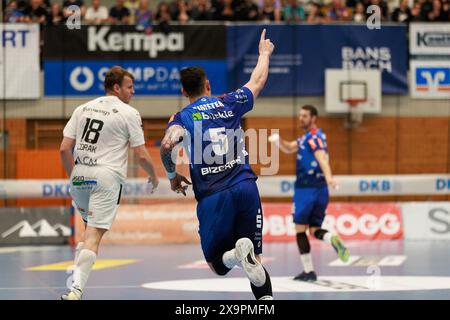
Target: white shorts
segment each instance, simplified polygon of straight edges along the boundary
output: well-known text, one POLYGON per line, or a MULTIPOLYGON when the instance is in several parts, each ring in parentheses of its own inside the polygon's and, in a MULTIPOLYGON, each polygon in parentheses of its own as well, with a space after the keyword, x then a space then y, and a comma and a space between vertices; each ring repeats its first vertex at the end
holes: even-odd
POLYGON ((115 219, 120 201, 123 181, 119 175, 113 171, 103 167, 93 166, 75 165, 70 178, 70 192, 75 206, 88 226, 109 230, 115 219))

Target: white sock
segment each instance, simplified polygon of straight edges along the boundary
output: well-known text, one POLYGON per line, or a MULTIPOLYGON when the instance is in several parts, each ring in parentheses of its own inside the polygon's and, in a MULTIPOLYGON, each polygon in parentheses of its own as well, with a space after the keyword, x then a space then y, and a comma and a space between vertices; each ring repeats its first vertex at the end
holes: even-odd
POLYGON ((222 261, 227 268, 232 269, 234 266, 239 265, 239 261, 237 259, 235 255, 235 249, 232 249, 232 250, 225 252, 222 257, 222 261))
POLYGON ((330 244, 331 244, 331 239, 333 235, 331 232, 326 232, 324 235, 323 240, 325 243, 330 244))
POLYGON ((302 254, 300 255, 304 269, 305 272, 308 273, 312 271, 314 271, 314 269, 312 261, 311 254, 309 253, 307 254, 302 254))
POLYGON ((85 242, 79 242, 76 247, 75 251, 75 255, 74 264, 76 265, 80 251, 82 250, 84 243, 85 242))
POLYGON ((76 288, 82 291, 83 291, 97 256, 95 252, 87 249, 82 249, 79 254, 77 263, 74 270, 73 279, 72 289, 76 288))

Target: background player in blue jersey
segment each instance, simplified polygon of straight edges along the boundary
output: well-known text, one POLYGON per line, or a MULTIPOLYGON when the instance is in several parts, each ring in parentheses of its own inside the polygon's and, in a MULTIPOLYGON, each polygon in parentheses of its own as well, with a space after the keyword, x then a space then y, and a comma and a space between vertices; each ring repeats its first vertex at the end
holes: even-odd
POLYGON ((254 101, 264 86, 268 76, 269 62, 274 46, 270 40, 265 38, 265 30, 263 30, 259 44, 259 59, 250 79, 242 88, 218 98, 211 97, 211 87, 203 68, 191 67, 181 70, 182 93, 189 99, 190 104, 173 116, 169 122, 161 148, 161 157, 173 190, 184 195, 190 182, 177 172, 172 154, 176 154, 173 149, 181 140, 189 155, 190 163, 190 173, 197 202, 197 212, 201 245, 205 258, 212 270, 219 275, 226 275, 235 265, 241 265, 251 283, 251 289, 257 299, 272 299, 272 290, 270 276, 260 262, 260 255, 262 251, 262 233, 263 219, 259 194, 255 180, 257 179, 248 162, 248 155, 245 148, 241 122, 242 116, 253 108, 254 101))
POLYGON ((337 188, 337 184, 333 177, 329 162, 329 157, 327 148, 326 137, 322 130, 315 125, 318 115, 317 109, 310 105, 304 105, 299 112, 299 120, 301 128, 305 131, 304 135, 296 141, 286 141, 275 135, 269 136, 269 141, 277 142, 283 152, 290 153, 297 152, 293 218, 296 229, 296 236, 304 271, 293 279, 304 281, 314 281, 318 279, 314 269, 310 252, 310 244, 306 232, 309 227, 309 233, 333 246, 342 261, 347 262, 350 254, 339 237, 321 227, 324 220, 329 199, 328 187, 337 188))

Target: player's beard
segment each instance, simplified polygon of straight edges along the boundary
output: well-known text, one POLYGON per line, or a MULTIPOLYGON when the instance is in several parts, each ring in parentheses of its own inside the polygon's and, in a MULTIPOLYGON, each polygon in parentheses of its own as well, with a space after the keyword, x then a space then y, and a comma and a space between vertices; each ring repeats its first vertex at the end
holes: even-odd
POLYGON ((305 131, 305 132, 310 130, 312 127, 312 122, 310 121, 308 122, 301 122, 300 125, 301 129, 305 131))

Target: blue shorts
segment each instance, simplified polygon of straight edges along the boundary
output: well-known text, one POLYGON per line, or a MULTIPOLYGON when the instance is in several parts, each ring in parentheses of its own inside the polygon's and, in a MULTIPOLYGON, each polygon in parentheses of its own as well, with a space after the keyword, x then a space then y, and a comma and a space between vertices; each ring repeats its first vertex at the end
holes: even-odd
POLYGON ((293 220, 295 224, 307 225, 320 227, 324 220, 329 199, 328 187, 323 187, 319 188, 299 188, 295 189, 294 198, 294 205, 293 220))
POLYGON ((216 256, 234 248, 237 240, 244 237, 248 238, 253 241, 254 249, 257 255, 262 253, 262 236, 263 218, 260 197, 255 180, 251 179, 247 179, 229 188, 212 194, 200 200, 197 206, 197 215, 199 222, 199 232, 203 253, 207 262, 211 262, 216 256))

